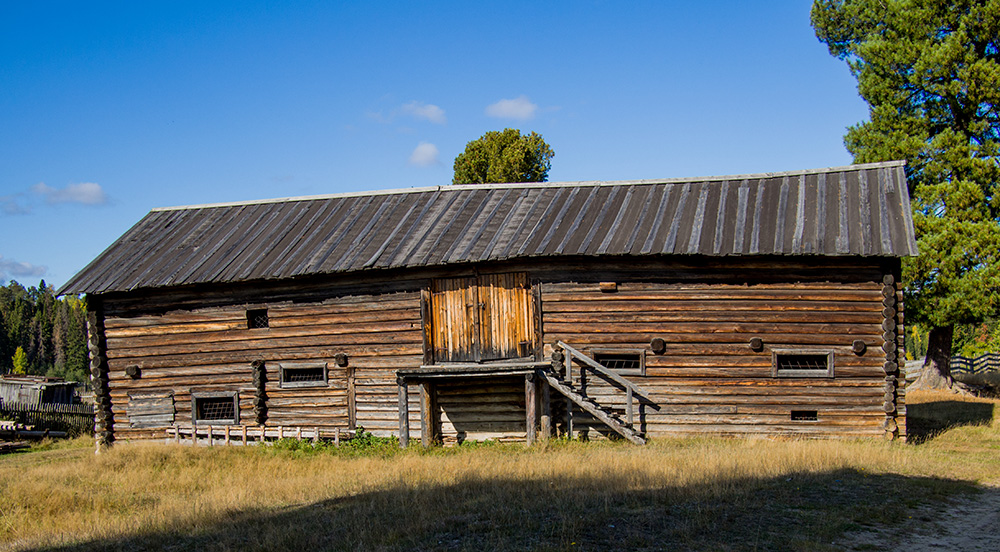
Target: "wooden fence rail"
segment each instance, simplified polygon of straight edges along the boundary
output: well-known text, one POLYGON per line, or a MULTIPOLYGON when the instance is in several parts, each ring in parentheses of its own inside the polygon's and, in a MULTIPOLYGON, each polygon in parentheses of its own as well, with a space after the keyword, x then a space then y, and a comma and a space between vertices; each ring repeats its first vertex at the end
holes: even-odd
POLYGON ((291 439, 319 441, 321 439, 332 439, 335 445, 339 446, 341 439, 349 439, 353 437, 355 432, 351 430, 322 430, 318 428, 249 426, 245 425, 216 425, 212 426, 204 425, 193 426, 189 425, 175 425, 166 429, 166 436, 168 441, 196 445, 245 445, 263 442, 268 440, 291 439))
POLYGON ((90 404, 45 404, 35 405, 13 402, 8 403, 0 401, 0 418, 12 420, 21 424, 33 426, 41 430, 64 431, 72 435, 92 434, 95 420, 94 406, 90 404))
POLYGON ((952 371, 959 371, 971 373, 977 373, 990 370, 995 371, 1000 371, 1000 353, 988 353, 975 358, 971 358, 960 356, 955 356, 951 358, 950 365, 952 371))

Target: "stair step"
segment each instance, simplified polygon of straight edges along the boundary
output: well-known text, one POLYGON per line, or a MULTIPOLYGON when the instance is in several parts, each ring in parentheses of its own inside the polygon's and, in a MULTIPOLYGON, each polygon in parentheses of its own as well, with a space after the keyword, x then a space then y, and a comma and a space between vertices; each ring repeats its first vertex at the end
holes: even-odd
POLYGON ((636 444, 645 444, 645 440, 641 434, 621 421, 614 415, 610 414, 600 405, 590 398, 582 395, 570 384, 564 382, 554 375, 543 371, 542 374, 551 386, 603 423, 627 439, 636 444))

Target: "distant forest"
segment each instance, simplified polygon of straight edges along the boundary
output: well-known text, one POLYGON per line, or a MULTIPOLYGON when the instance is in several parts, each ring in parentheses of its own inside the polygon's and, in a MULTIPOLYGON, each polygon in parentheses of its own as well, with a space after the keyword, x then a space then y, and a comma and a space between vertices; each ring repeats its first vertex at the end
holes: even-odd
POLYGON ((86 308, 83 300, 75 296, 56 298, 54 288, 41 281, 38 287, 26 288, 12 279, 6 286, 0 287, 0 373, 20 373, 61 377, 72 381, 87 382, 86 308))

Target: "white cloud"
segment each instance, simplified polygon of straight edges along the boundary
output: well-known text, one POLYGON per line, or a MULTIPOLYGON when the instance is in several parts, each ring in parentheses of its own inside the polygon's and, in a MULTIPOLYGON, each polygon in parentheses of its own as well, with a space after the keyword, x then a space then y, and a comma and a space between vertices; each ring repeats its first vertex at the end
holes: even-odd
POLYGON ((107 203, 108 199, 106 194, 99 184, 88 182, 75 184, 71 184, 64 188, 60 189, 51 187, 41 182, 32 187, 32 191, 44 197, 47 203, 53 204, 60 203, 78 203, 88 205, 101 205, 107 203))
POLYGON ((401 106, 400 110, 404 113, 418 119, 423 119, 436 124, 446 124, 446 118, 444 110, 437 106, 432 104, 427 104, 420 102, 414 100, 401 106))
POLYGON ((527 96, 522 95, 513 99, 502 99, 497 102, 486 107, 485 112, 487 116, 498 118, 505 118, 523 120, 529 120, 534 118, 539 106, 531 102, 527 96))
POLYGON ((0 254, 0 283, 6 282, 9 277, 13 276, 27 277, 25 276, 36 277, 43 276, 48 270, 46 266, 33 265, 29 263, 19 262, 11 260, 6 260, 0 254))
POLYGON ((409 159, 409 163, 416 166, 422 166, 424 167, 439 164, 438 155, 439 157, 439 150, 434 144, 426 142, 420 142, 410 155, 409 159))

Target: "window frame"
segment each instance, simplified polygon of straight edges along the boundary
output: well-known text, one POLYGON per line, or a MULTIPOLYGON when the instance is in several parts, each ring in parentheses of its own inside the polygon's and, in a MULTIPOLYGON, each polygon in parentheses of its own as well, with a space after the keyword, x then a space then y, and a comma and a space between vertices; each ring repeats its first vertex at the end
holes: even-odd
POLYGON ((638 355, 639 365, 638 370, 631 369, 619 370, 610 368, 608 369, 619 375, 626 376, 646 376, 645 350, 638 348, 614 348, 600 347, 598 348, 589 348, 584 352, 592 359, 599 363, 601 362, 597 359, 598 355, 638 355))
POLYGON ((830 349, 772 349, 772 377, 777 378, 835 378, 835 358, 834 351, 830 349), (779 357, 785 355, 789 356, 798 355, 825 356, 827 365, 825 370, 799 370, 779 369, 779 357))
POLYGON ((197 425, 239 425, 240 418, 239 391, 215 391, 211 392, 191 392, 191 414, 192 424, 197 425), (217 420, 208 420, 198 418, 198 401, 205 399, 218 399, 221 398, 229 398, 233 401, 234 407, 234 418, 217 420))
POLYGON ((245 313, 247 326, 247 330, 266 330, 270 328, 270 320, 269 313, 267 308, 257 308, 253 309, 246 309, 245 313), (266 325, 257 327, 253 323, 255 318, 263 314, 266 324, 266 325))
POLYGON ((283 389, 296 388, 306 388, 329 387, 329 364, 326 362, 282 362, 278 364, 279 369, 278 386, 283 389), (305 381, 291 382, 285 381, 285 375, 287 370, 307 369, 315 369, 321 367, 323 376, 322 381, 305 381))

